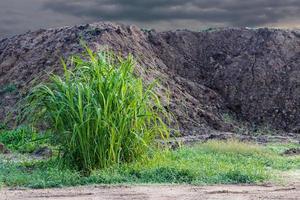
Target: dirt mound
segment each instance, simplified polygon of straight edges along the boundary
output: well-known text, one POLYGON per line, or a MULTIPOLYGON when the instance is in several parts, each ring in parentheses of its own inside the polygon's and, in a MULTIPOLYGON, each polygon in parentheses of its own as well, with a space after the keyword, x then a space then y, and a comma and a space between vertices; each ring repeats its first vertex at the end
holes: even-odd
POLYGON ((45 79, 48 72, 61 73, 60 58, 81 52, 80 39, 87 42, 93 49, 112 49, 125 55, 131 52, 138 60, 138 74, 148 81, 155 79, 160 79, 162 83, 162 90, 170 89, 171 99, 170 106, 165 103, 176 116, 183 134, 191 134, 212 129, 223 131, 232 131, 232 125, 224 119, 223 113, 232 113, 241 119, 258 124, 267 124, 275 128, 288 131, 300 131, 300 75, 300 31, 293 31, 262 29, 253 30, 245 29, 222 29, 199 32, 185 30, 164 32, 146 31, 133 26, 105 23, 96 23, 87 25, 35 31, 1 40, 0 47, 0 120, 13 107, 18 99, 25 94, 29 87, 45 79))

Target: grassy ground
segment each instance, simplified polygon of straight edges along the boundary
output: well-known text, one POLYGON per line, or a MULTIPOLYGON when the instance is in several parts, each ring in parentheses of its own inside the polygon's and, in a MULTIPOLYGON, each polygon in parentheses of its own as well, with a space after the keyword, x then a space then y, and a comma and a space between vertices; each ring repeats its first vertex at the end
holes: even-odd
MULTIPOLYGON (((119 58, 108 52, 93 53, 90 49, 86 47, 86 52, 79 56, 70 57, 73 67, 69 69, 63 63, 64 76, 51 75, 49 82, 40 84, 32 89, 24 100, 20 102, 19 114, 17 122, 22 122, 30 127, 20 127, 14 130, 6 130, 4 124, 0 125, 0 143, 14 153, 0 157, 0 185, 9 186, 22 186, 38 188, 94 184, 178 183, 199 184, 234 183, 253 183, 262 182, 270 179, 276 170, 285 170, 299 168, 300 162, 300 157, 282 157, 281 152, 289 146, 275 145, 264 147, 232 141, 224 142, 213 141, 188 147, 183 147, 176 150, 148 150, 153 148, 158 149, 157 138, 167 141, 170 131, 167 123, 170 117, 166 107, 160 101, 162 94, 157 94, 156 82, 146 85, 140 77, 134 74, 135 62, 132 55, 125 59, 119 58), (44 146, 54 148, 54 156, 48 160, 34 158, 31 153, 44 146), (38 129, 47 129, 46 133, 39 133, 38 129)), ((16 86, 10 84, 0 89, 1 94, 17 91, 16 86)), ((266 130, 260 131, 255 127, 255 134, 267 134, 273 132, 266 130)), ((224 115, 224 121, 230 122, 235 120, 229 115, 224 115)))
POLYGON ((261 146, 233 141, 222 142, 218 141, 212 141, 195 145, 191 147, 185 147, 172 151, 154 152, 149 160, 145 160, 133 163, 133 164, 116 166, 102 170, 93 171, 89 176, 82 176, 79 172, 72 170, 58 168, 56 160, 32 160, 22 154, 16 154, 8 158, 2 155, 0 158, 0 184, 3 186, 22 186, 34 188, 40 188, 70 186, 90 184, 123 184, 158 183, 170 183, 207 184, 248 183, 257 183, 267 181, 275 177, 275 172, 293 169, 300 169, 300 156, 282 156, 281 153, 285 150, 294 147, 299 148, 298 144, 274 144, 266 146, 261 146))

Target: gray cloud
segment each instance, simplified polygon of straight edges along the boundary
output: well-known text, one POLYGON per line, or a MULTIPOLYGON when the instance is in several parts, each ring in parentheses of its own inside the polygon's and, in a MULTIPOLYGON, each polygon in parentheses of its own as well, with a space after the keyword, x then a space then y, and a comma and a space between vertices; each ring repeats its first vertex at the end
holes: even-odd
POLYGON ((0 0, 0 37, 6 36, 40 28, 43 28, 86 23, 103 20, 108 21, 114 21, 126 23, 133 23, 146 28, 154 28, 162 30, 168 29, 187 28, 199 29, 208 27, 223 26, 248 26, 252 27, 265 26, 290 27, 296 26, 300 28, 300 0, 71 0, 0 0))
POLYGON ((61 14, 50 10, 44 10, 43 5, 51 0, 0 0, 0 38, 7 37, 12 35, 26 32, 29 30, 35 30, 41 28, 55 27, 59 26, 72 25, 80 23, 86 23, 85 19, 70 15, 61 14))
POLYGON ((149 22, 171 20, 199 20, 200 22, 217 23, 223 23, 224 25, 239 26, 260 26, 269 23, 275 23, 283 19, 291 17, 300 17, 300 0, 251 0, 247 1, 243 0, 162 0, 97 0, 77 1, 53 0, 45 3, 44 7, 51 10, 76 16, 87 17, 94 19, 113 20, 123 21, 126 20, 136 22, 149 22))

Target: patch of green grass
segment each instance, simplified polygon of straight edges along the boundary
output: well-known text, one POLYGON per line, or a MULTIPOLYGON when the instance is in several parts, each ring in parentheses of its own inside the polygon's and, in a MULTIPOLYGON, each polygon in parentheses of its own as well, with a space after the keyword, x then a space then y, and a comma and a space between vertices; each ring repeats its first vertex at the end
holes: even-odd
POLYGON ((17 89, 16 85, 11 83, 9 84, 8 84, 0 88, 0 94, 10 93, 16 91, 17 89))
POLYGON ((78 172, 67 169, 61 169, 57 167, 57 162, 52 160, 48 161, 32 161, 10 162, 6 162, 0 161, 0 184, 11 187, 24 186, 32 188, 46 188, 53 187, 72 186, 81 184, 82 178, 78 172))
POLYGON ((285 143, 277 144, 279 143, 274 143, 272 144, 268 144, 266 148, 271 151, 275 153, 280 154, 284 153, 286 150, 291 149, 295 149, 300 148, 300 145, 299 144, 291 143, 285 143))
POLYGON ((48 161, 28 162, 15 162, 0 160, 0 184, 10 186, 23 186, 37 188, 69 186, 92 184, 141 184, 146 183, 150 184, 163 183, 181 183, 202 185, 207 184, 251 183, 257 183, 269 180, 273 177, 275 172, 293 169, 300 169, 300 156, 283 157, 276 151, 270 150, 275 147, 281 149, 281 145, 262 146, 234 141, 221 142, 219 141, 209 141, 209 142, 195 145, 191 147, 183 147, 174 151, 168 150, 153 153, 150 159, 129 164, 116 165, 100 170, 95 170, 88 176, 82 176, 79 172, 65 168, 61 169, 57 167, 56 162, 52 160, 48 161))
POLYGON ((12 151, 16 151, 22 153, 30 153, 37 149, 39 147, 43 145, 46 145, 49 141, 49 134, 45 133, 39 133, 33 129, 27 126, 21 126, 16 129, 12 130, 5 130, 7 129, 0 130, 0 143, 3 143, 8 149, 12 151))

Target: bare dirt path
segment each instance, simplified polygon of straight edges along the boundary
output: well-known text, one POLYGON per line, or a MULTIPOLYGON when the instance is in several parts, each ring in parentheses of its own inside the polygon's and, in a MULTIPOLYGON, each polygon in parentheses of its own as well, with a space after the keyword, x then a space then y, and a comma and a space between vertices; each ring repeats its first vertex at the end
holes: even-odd
POLYGON ((274 187, 258 186, 245 186, 233 185, 207 186, 203 187, 195 186, 180 185, 176 186, 118 186, 114 187, 96 186, 92 186, 72 188, 56 189, 34 190, 5 190, 0 193, 0 199, 35 200, 43 199, 52 200, 87 200, 94 199, 117 200, 123 199, 150 200, 154 199, 161 200, 169 200, 174 199, 183 200, 206 199, 206 200, 215 199, 231 200, 238 199, 246 200, 255 199, 300 199, 300 188, 293 186, 278 186, 274 187))
POLYGON ((0 191, 0 199, 3 200, 30 200, 45 200, 43 199, 52 200, 92 200, 96 199, 113 200, 131 199, 138 200, 170 200, 174 199, 179 200, 194 200, 198 199, 213 200, 236 200, 234 199, 243 200, 270 199, 300 200, 300 186, 299 171, 290 173, 286 176, 288 182, 283 185, 266 185, 262 186, 236 185, 195 186, 187 185, 153 185, 131 186, 91 186, 75 187, 56 189, 52 189, 32 190, 28 189, 24 190, 18 189, 9 189, 5 188, 0 191))

